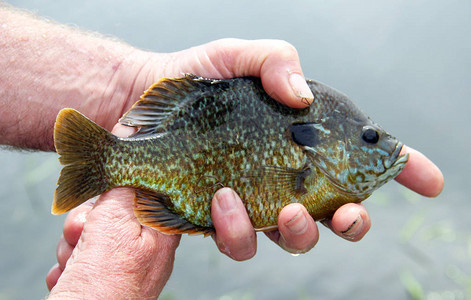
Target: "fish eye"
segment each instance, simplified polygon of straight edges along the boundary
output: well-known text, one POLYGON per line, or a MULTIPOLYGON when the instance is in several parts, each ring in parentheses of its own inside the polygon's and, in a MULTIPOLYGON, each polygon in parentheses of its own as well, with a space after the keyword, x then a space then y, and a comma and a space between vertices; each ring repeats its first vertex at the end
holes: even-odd
POLYGON ((370 127, 365 127, 363 128, 362 137, 363 141, 370 144, 376 144, 379 140, 379 136, 378 132, 374 129, 370 127))

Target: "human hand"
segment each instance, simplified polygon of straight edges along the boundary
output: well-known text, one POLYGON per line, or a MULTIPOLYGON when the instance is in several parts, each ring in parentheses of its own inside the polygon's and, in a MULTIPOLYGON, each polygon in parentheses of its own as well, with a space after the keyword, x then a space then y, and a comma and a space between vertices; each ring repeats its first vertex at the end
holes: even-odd
MULTIPOLYGON (((231 189, 222 189, 216 193, 212 206, 212 217, 216 232, 215 239, 220 250, 234 259, 239 260, 248 259, 255 255, 256 247, 256 238, 251 224, 240 198, 231 189), (228 202, 235 202, 233 209, 227 209, 227 205, 219 205, 221 201, 228 202)), ((266 232, 267 236, 285 250, 293 254, 304 253, 313 248, 317 242, 319 237, 316 224, 301 204, 291 204, 283 208, 278 218, 278 230, 266 232)), ((443 188, 444 183, 441 171, 427 158, 421 153, 409 147, 404 146, 401 154, 409 153, 409 160, 404 169, 396 178, 399 183, 422 195, 429 197, 436 197, 443 188)), ((371 225, 370 219, 365 207, 361 204, 349 203, 339 208, 331 219, 324 220, 321 222, 339 236, 350 241, 360 241, 368 231, 371 225)))
MULTIPOLYGON (((246 76, 261 77, 265 91, 275 99, 289 106, 299 108, 304 107, 313 101, 312 95, 305 82, 296 49, 286 42, 269 40, 250 41, 225 39, 179 52, 170 54, 173 64, 168 64, 164 74, 158 73, 154 76, 146 76, 156 81, 161 77, 177 77, 184 73, 190 73, 211 78, 228 78, 246 76)), ((239 197, 233 190, 225 188, 216 193, 212 205, 212 218, 217 233, 213 236, 221 252, 236 260, 247 260, 256 254, 256 234, 239 197)), ((278 229, 265 234, 289 253, 305 253, 315 246, 319 238, 316 224, 302 205, 292 204, 285 207, 281 212, 278 219, 278 229)), ((421 153, 405 146, 402 153, 409 152, 410 158, 404 170, 397 179, 400 183, 425 196, 437 196, 443 187, 443 178, 439 169, 421 153)), ((340 237, 352 241, 360 241, 372 225, 364 205, 351 203, 340 207, 331 219, 322 222, 340 237)))
MULTIPOLYGON (((149 62, 141 68, 143 74, 136 78, 146 78, 145 84, 139 81, 135 84, 141 84, 141 88, 133 88, 133 90, 143 89, 163 77, 179 77, 186 72, 209 78, 229 78, 245 76, 253 76, 260 77, 265 91, 275 99, 289 106, 299 108, 305 107, 313 101, 313 96, 304 79, 296 49, 291 45, 282 41, 266 40, 250 41, 231 39, 224 39, 175 53, 154 56, 145 61, 149 62), (163 59, 172 63, 162 63, 163 59), (165 68, 157 67, 164 64, 165 68)), ((251 258, 256 253, 256 234, 245 209, 238 195, 230 189, 222 189, 215 194, 212 206, 212 218, 217 233, 213 236, 220 250, 235 260, 243 260, 251 258)), ((284 208, 279 216, 278 229, 267 234, 272 240, 286 250, 293 253, 304 253, 311 249, 318 242, 318 230, 316 224, 302 205, 298 204, 292 204, 284 208)), ((333 219, 332 228, 335 232, 345 232, 340 235, 352 240, 358 240, 368 231, 370 224, 367 212, 361 205, 350 204, 340 209, 333 219), (349 222, 352 217, 361 221, 354 227, 347 231, 353 221, 349 222)), ((131 106, 133 101, 127 104, 126 111, 131 106)))

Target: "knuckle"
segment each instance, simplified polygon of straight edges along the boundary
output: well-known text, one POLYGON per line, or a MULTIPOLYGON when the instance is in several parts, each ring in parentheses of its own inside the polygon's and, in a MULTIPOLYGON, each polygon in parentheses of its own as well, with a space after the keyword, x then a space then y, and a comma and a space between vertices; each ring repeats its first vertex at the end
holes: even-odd
POLYGON ((290 43, 286 41, 282 40, 272 40, 271 43, 270 48, 272 49, 272 53, 285 57, 296 58, 298 57, 298 53, 296 48, 290 43))

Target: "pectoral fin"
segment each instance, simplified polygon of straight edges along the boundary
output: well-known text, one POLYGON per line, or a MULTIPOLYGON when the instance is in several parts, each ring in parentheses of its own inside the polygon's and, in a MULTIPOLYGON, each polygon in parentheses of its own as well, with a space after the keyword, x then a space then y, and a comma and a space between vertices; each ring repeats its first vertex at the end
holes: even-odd
POLYGON ((211 235, 214 231, 214 229, 210 227, 204 227, 195 225, 173 212, 169 207, 172 207, 170 198, 165 193, 156 193, 140 190, 136 190, 136 194, 134 202, 134 213, 141 224, 147 226, 154 228, 165 234, 182 234, 186 233, 191 235, 198 234, 203 234, 206 236, 211 235))
POLYGON ((282 195, 291 196, 298 196, 306 193, 305 182, 306 178, 311 174, 311 170, 308 167, 300 169, 276 166, 261 166, 261 167, 243 176, 243 179, 256 181, 256 185, 264 188, 268 190, 272 190, 282 195))

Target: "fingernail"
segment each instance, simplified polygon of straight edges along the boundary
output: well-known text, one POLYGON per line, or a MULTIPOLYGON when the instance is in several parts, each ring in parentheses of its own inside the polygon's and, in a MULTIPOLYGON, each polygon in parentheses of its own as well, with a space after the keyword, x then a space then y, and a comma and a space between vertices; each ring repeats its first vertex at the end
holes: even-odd
POLYGON ((289 77, 289 82, 293 91, 296 96, 296 97, 301 98, 301 102, 308 104, 308 105, 312 103, 314 97, 312 92, 308 86, 303 76, 298 73, 291 73, 289 77))
POLYGON ((220 240, 216 240, 216 243, 219 250, 223 253, 229 256, 229 257, 233 257, 232 256, 230 252, 230 249, 220 240))
POLYGON ((350 238, 357 236, 362 230, 363 225, 363 221, 360 214, 357 218, 346 230, 340 232, 345 236, 345 237, 350 238))
POLYGON ((232 190, 220 189, 222 190, 217 191, 215 195, 216 200, 223 213, 229 213, 236 209, 237 207, 237 200, 235 194, 232 190))
POLYGON ((289 231, 294 234, 297 235, 303 234, 307 230, 308 226, 308 223, 306 218, 301 209, 300 211, 299 209, 298 213, 285 224, 289 231))

